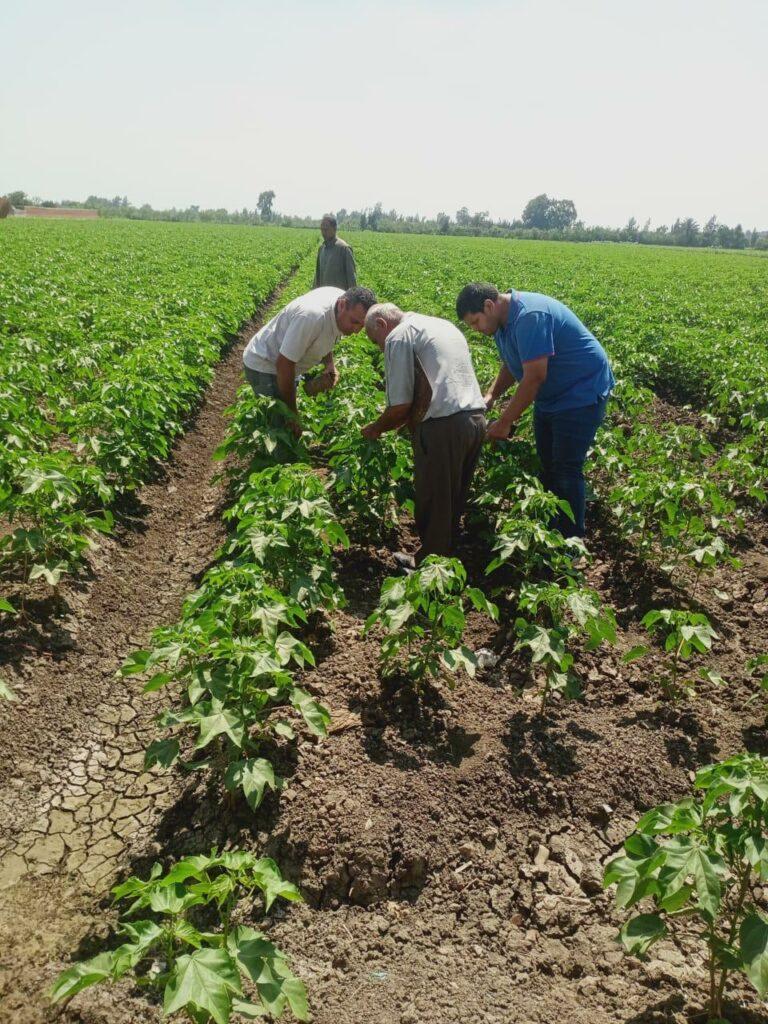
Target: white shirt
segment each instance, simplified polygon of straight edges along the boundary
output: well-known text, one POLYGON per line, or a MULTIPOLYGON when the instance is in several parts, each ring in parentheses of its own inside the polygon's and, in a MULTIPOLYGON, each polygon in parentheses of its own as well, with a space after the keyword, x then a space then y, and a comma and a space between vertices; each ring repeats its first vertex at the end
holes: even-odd
POLYGON ((296 363, 296 376, 300 375, 315 366, 332 351, 341 334, 335 319, 335 303, 344 293, 341 289, 329 286, 315 289, 293 300, 259 330, 249 341, 243 354, 243 363, 250 369, 276 375, 276 363, 279 354, 296 363))
POLYGON ((432 398, 424 419, 446 417, 462 411, 486 409, 474 371, 466 339, 460 330, 450 322, 440 318, 408 312, 402 321, 387 337, 384 351, 388 404, 392 406, 411 403, 414 398, 415 376, 415 359, 419 362, 432 390, 432 398))

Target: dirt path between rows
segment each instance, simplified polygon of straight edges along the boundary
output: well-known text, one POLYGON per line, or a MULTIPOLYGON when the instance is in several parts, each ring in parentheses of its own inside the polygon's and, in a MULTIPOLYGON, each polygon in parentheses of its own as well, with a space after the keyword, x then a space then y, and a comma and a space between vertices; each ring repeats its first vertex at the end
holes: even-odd
POLYGON ((285 290, 283 282, 227 350, 195 416, 157 480, 142 488, 132 519, 105 543, 94 559, 92 585, 66 593, 70 615, 58 624, 53 641, 43 650, 4 639, 4 673, 19 697, 18 704, 4 705, 0 728, 0 1020, 25 1024, 54 1018, 43 994, 56 972, 52 965, 74 952, 126 852, 152 854, 155 823, 174 799, 168 779, 143 771, 143 753, 154 731, 152 720, 158 702, 142 695, 135 681, 115 674, 129 652, 146 644, 154 627, 175 621, 184 598, 192 591, 223 538, 223 485, 213 482, 212 455, 227 430, 222 412, 232 402, 242 378, 241 348, 285 290))

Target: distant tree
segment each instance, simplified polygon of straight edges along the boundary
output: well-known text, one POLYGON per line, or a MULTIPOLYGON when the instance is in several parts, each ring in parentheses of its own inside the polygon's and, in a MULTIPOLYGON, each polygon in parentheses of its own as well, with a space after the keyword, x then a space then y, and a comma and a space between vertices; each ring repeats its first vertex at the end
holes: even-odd
POLYGON ((48 200, 41 202, 41 207, 46 208, 55 208, 57 204, 54 201, 48 200))
POLYGON ((436 219, 436 225, 439 234, 449 234, 451 223, 450 215, 444 212, 438 212, 436 219))
POLYGON ((575 223, 578 217, 576 207, 572 200, 553 200, 550 212, 550 221, 549 228, 556 230, 567 230, 575 223))
POLYGON ((340 223, 346 220, 348 213, 345 208, 341 208, 336 214, 337 222, 340 223))
POLYGON ((711 246, 715 244, 717 229, 718 225, 716 216, 714 214, 705 224, 702 230, 702 244, 706 246, 711 246))
POLYGON ((372 210, 368 212, 368 229, 378 232, 383 215, 382 202, 377 202, 372 210))
POLYGON ((694 219, 689 217, 682 222, 681 231, 683 245, 692 246, 696 244, 699 234, 699 225, 694 219))
POLYGON ((360 230, 366 230, 368 226, 368 220, 367 215, 365 211, 363 211, 360 216, 360 230))
POLYGON ((257 206, 261 219, 265 221, 271 220, 273 216, 273 204, 276 194, 273 190, 268 190, 260 193, 257 202, 257 206))
POLYGON ((735 226, 733 237, 733 247, 735 248, 742 249, 746 247, 746 238, 741 224, 740 223, 735 226))
POLYGON ((26 193, 23 191, 20 190, 8 192, 7 197, 14 208, 21 208, 29 204, 29 200, 26 193))
POLYGON ((465 206, 456 211, 455 218, 457 225, 464 227, 469 226, 471 219, 468 208, 465 206))
POLYGON ((470 219, 470 223, 473 228, 481 228, 489 225, 490 223, 488 211, 483 211, 481 212, 475 212, 470 219))
POLYGON ((634 216, 631 216, 626 225, 623 233, 627 241, 637 241, 639 236, 639 227, 638 222, 634 216))
POLYGON ((528 228, 536 228, 542 230, 567 230, 576 222, 578 217, 575 205, 572 200, 555 200, 544 193, 535 197, 529 201, 523 211, 522 218, 523 225, 528 228))
POLYGON ((5 196, 0 197, 0 219, 3 219, 9 216, 13 208, 10 199, 5 196))

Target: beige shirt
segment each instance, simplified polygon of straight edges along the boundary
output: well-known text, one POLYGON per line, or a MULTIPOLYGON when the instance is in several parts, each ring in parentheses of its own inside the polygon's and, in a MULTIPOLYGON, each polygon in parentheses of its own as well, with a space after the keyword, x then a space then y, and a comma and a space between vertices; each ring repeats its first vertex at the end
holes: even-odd
POLYGON ((424 419, 440 418, 464 411, 485 409, 484 401, 472 364, 466 339, 461 331, 446 319, 406 312, 404 319, 387 337, 384 354, 388 404, 392 406, 412 403, 414 399, 416 360, 420 365, 430 385, 432 398, 424 419))
POLYGON ((315 366, 332 351, 341 334, 335 319, 335 303, 344 294, 341 289, 333 287, 322 287, 302 295, 288 304, 250 339, 243 354, 244 365, 250 369, 276 375, 277 371, 276 365, 279 354, 296 363, 296 376, 300 375, 315 366))
POLYGON ((356 285, 356 267, 352 248, 345 242, 336 236, 332 241, 322 243, 318 251, 313 288, 328 286, 334 286, 346 290, 356 285))

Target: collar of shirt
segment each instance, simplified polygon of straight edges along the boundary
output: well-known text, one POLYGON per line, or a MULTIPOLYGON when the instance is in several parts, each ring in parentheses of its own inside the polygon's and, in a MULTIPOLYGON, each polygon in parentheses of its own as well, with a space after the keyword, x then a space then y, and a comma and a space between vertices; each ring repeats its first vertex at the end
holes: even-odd
POLYGON ((338 240, 338 236, 334 236, 332 239, 324 240, 324 247, 329 248, 336 244, 338 240))
POLYGON ((335 300, 333 304, 330 306, 325 315, 325 322, 336 334, 337 338, 341 336, 341 332, 336 321, 336 302, 339 300, 335 300))

